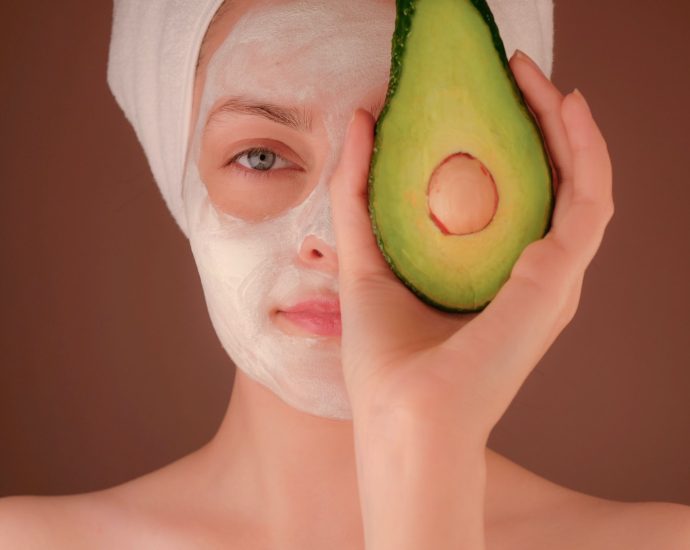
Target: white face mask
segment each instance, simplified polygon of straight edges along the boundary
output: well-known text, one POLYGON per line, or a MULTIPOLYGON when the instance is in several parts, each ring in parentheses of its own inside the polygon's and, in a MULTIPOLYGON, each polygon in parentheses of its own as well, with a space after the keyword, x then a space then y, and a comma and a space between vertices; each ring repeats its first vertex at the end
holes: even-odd
MULTIPOLYGON (((316 239, 335 249, 328 185, 340 155, 349 119, 356 108, 370 106, 372 93, 383 98, 389 77, 391 38, 395 21, 395 7, 392 1, 345 2, 341 0, 322 0, 318 2, 300 1, 253 7, 237 23, 210 61, 196 125, 191 144, 184 182, 184 200, 192 250, 197 263, 212 323, 226 351, 245 374, 270 389, 292 407, 315 415, 339 419, 352 419, 340 362, 340 339, 335 337, 303 336, 286 333, 277 326, 270 312, 317 295, 338 295, 337 273, 314 269, 297 260, 305 239, 316 239), (270 219, 250 222, 219 210, 212 204, 198 169, 204 125, 212 108, 228 96, 246 96, 284 106, 303 106, 321 118, 328 144, 320 150, 318 182, 303 202, 270 219)), ((275 139, 271 134, 252 137, 275 139)))

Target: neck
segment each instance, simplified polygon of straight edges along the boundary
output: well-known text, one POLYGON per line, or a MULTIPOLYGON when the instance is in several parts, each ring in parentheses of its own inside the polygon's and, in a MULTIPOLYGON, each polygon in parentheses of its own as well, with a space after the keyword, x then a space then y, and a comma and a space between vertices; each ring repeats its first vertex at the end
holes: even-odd
MULTIPOLYGON (((215 437, 201 452, 203 456, 200 475, 211 480, 218 506, 239 519, 242 527, 267 538, 269 547, 292 548, 362 548, 364 544, 357 481, 352 422, 324 418, 301 412, 286 404, 272 392, 237 369, 230 403, 224 419, 215 437)), ((513 505, 509 490, 517 479, 515 465, 487 447, 486 452, 488 481, 486 499, 487 521, 500 516, 513 505)), ((212 498, 213 494, 205 493, 205 497, 212 498)))
POLYGON ((238 500, 242 515, 249 518, 283 549, 286 541, 294 541, 295 547, 359 547, 364 547, 358 495, 352 422, 319 417, 302 412, 286 404, 272 392, 237 369, 231 400, 226 415, 216 436, 206 448, 205 453, 225 495, 238 500))

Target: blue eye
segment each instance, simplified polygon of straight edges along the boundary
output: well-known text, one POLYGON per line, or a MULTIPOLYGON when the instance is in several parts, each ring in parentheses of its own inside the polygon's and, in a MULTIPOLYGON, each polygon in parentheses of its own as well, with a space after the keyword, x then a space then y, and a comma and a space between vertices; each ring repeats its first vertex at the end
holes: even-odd
POLYGON ((248 171, 265 172, 275 169, 290 167, 290 163, 269 149, 263 148, 254 148, 243 151, 231 159, 229 165, 238 164, 248 171))

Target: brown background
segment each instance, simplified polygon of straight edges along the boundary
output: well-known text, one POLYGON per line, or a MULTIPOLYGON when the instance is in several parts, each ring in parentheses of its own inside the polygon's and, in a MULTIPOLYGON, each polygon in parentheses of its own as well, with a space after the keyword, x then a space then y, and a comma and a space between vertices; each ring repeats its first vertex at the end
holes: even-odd
MULTIPOLYGON (((214 434, 231 392, 233 371, 210 326, 190 250, 161 201, 133 133, 106 88, 105 75, 111 3, 88 0, 56 1, 1 3, 0 94, 2 113, 0 156, 0 240, 2 307, 0 334, 0 495, 73 493, 102 488, 150 471, 200 446, 214 434)), ((690 125, 690 72, 687 65, 689 6, 685 0, 666 1, 656 7, 641 2, 557 0, 555 83, 565 92, 577 86, 585 93, 607 137, 614 163, 616 214, 587 277, 580 312, 529 379, 492 436, 489 446, 551 480, 599 496, 622 500, 661 500, 690 504, 690 203, 688 129, 690 125)))

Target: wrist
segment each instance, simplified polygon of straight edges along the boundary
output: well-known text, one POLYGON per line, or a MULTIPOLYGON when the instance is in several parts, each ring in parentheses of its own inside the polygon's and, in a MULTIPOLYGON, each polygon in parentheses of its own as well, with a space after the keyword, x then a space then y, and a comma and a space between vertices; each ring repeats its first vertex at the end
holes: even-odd
POLYGON ((437 400, 433 405, 424 407, 400 405, 388 406, 378 404, 367 406, 353 407, 353 427, 355 438, 365 448, 370 445, 377 447, 383 445, 403 445, 407 443, 415 446, 426 445, 437 446, 440 441, 445 441, 444 446, 452 446, 459 452, 483 457, 491 430, 468 415, 461 413, 454 404, 445 406, 437 400))
POLYGON ((486 445, 472 437, 462 437, 462 429, 449 430, 422 422, 409 422, 401 418, 389 417, 365 429, 355 430, 358 478, 366 546, 375 550, 432 548, 436 549, 457 548, 484 549, 484 515, 486 480, 486 445))

